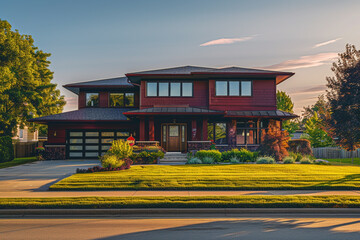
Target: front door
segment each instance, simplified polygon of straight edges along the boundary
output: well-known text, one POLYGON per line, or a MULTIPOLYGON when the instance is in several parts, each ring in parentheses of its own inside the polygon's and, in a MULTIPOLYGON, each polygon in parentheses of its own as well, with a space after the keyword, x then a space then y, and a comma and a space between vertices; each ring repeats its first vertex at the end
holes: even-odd
POLYGON ((187 139, 186 132, 186 124, 162 124, 162 146, 166 151, 171 152, 182 152, 186 151, 186 137, 187 139))

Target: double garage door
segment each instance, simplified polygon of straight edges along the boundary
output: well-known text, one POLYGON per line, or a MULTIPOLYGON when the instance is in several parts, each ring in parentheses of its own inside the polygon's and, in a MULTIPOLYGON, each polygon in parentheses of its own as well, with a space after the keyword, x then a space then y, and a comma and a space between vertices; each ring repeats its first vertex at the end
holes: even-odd
POLYGON ((130 132, 126 130, 90 130, 68 130, 67 133, 67 148, 66 150, 67 154, 67 158, 97 158, 105 153, 110 148, 113 141, 117 139, 126 139, 130 136, 130 132))

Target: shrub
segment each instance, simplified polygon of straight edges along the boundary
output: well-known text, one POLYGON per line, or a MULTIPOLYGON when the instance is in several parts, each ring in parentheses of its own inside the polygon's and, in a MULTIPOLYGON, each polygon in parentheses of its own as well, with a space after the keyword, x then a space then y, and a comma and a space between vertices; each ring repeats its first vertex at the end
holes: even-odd
POLYGON ((202 161, 198 158, 194 157, 190 159, 189 159, 186 164, 202 164, 202 161))
POLYGON ((12 138, 9 136, 1 136, 0 139, 0 162, 5 162, 12 161, 14 158, 14 151, 12 143, 12 138))
POLYGON ((119 159, 116 155, 108 153, 104 155, 100 158, 100 159, 102 167, 107 168, 119 168, 125 164, 125 161, 121 159, 119 159))
POLYGON ((240 163, 241 162, 254 162, 256 158, 253 156, 256 155, 252 152, 244 148, 240 149, 233 149, 222 153, 222 160, 225 161, 230 161, 230 159, 234 157, 238 159, 240 163))
POLYGON ((289 156, 288 156, 284 158, 283 161, 284 164, 293 164, 295 161, 293 157, 289 156))
POLYGON ((134 162, 138 164, 140 163, 143 164, 150 164, 157 163, 157 159, 159 158, 160 159, 164 158, 164 152, 163 152, 159 150, 156 152, 143 151, 139 153, 133 153, 131 156, 131 160, 132 158, 134 162))
POLYGON ((202 159, 202 163, 205 164, 214 164, 214 159, 211 157, 205 157, 202 159))
POLYGON ((230 159, 230 163, 236 164, 241 162, 240 161, 237 157, 231 157, 230 159))
POLYGON ((221 152, 217 150, 201 150, 196 152, 195 157, 201 159, 199 160, 203 160, 206 157, 210 157, 214 159, 214 162, 220 162, 221 160, 221 152))
POLYGON ((312 164, 313 163, 312 160, 311 160, 308 158, 307 157, 304 157, 300 160, 300 164, 312 164))
POLYGON ((143 151, 152 152, 156 152, 161 151, 165 153, 165 150, 160 146, 139 146, 135 145, 134 147, 133 145, 133 152, 138 152, 138 153, 143 151))
POLYGON ((276 121, 270 121, 269 128, 263 139, 259 149, 258 149, 261 155, 273 156, 277 161, 281 161, 284 157, 288 155, 287 151, 289 138, 287 130, 283 131, 281 130, 279 124, 278 125, 276 121))
POLYGON ((256 163, 257 164, 271 164, 275 163, 275 162, 274 158, 268 156, 265 156, 257 158, 256 163))
POLYGON ((111 171, 117 171, 122 170, 129 169, 132 163, 133 163, 131 159, 127 158, 123 159, 124 163, 125 164, 120 167, 115 168, 109 167, 105 167, 95 166, 91 168, 85 169, 79 169, 81 168, 76 169, 76 173, 92 173, 96 172, 111 171))
POLYGON ((293 152, 295 153, 299 153, 303 155, 312 155, 312 153, 311 144, 309 140, 305 139, 297 139, 293 140, 290 140, 288 144, 289 146, 288 150, 293 152))
POLYGON ((331 165, 329 161, 321 159, 317 159, 313 162, 316 164, 321 165, 331 165))
POLYGON ((289 156, 293 158, 295 161, 295 162, 299 162, 302 158, 303 157, 301 153, 289 152, 289 156))
POLYGON ((133 149, 127 141, 120 139, 121 140, 116 140, 112 142, 112 145, 109 151, 111 153, 115 155, 120 159, 129 158, 133 153, 133 149))

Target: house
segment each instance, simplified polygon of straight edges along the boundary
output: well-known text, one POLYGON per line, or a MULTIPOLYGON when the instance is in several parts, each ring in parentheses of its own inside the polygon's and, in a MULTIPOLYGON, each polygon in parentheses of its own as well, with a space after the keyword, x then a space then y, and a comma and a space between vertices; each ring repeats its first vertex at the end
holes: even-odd
POLYGON ((59 114, 41 117, 29 121, 48 124, 48 142, 46 146, 47 151, 52 152, 53 158, 61 159, 76 158, 96 158, 106 152, 114 139, 126 139, 130 136, 134 137, 139 145, 160 144, 166 151, 175 152, 186 152, 192 150, 209 149, 212 140, 220 150, 224 150, 239 147, 246 147, 254 150, 261 144, 261 140, 269 124, 274 122, 281 130, 281 121, 297 117, 296 115, 278 110, 276 106, 276 86, 290 77, 295 73, 262 70, 236 67, 216 68, 186 66, 130 73, 123 77, 70 84, 63 86, 68 90, 78 95, 78 110, 59 114))
POLYGON ((37 142, 38 140, 38 130, 32 131, 29 127, 25 126, 22 127, 18 126, 16 130, 16 132, 12 138, 14 140, 18 142, 37 142))

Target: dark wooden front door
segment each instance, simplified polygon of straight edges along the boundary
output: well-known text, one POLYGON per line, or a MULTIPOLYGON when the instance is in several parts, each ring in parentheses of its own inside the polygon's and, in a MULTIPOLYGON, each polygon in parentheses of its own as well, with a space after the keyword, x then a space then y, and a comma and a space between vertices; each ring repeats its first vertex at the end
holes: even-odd
POLYGON ((173 123, 175 124, 162 124, 162 146, 166 151, 171 152, 182 152, 186 151, 186 142, 187 144, 186 137, 187 139, 186 132, 186 124, 177 124, 173 123))

